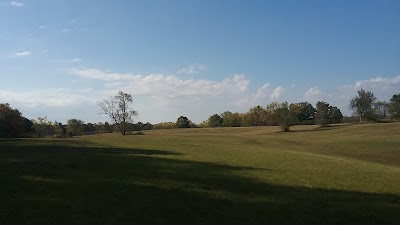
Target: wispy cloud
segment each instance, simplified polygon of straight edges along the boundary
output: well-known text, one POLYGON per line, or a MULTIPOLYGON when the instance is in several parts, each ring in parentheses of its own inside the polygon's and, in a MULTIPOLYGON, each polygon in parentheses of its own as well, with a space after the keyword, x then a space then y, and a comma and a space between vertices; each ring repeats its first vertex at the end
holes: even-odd
POLYGON ((15 92, 3 90, 0 90, 0 98, 4 99, 21 104, 28 107, 47 106, 54 107, 65 107, 78 104, 86 103, 90 102, 95 103, 97 99, 95 98, 88 98, 88 96, 83 97, 88 93, 87 89, 81 90, 73 90, 67 89, 60 88, 56 89, 50 89, 27 91, 21 91, 15 92))
POLYGON ((325 101, 331 104, 335 102, 336 101, 331 101, 333 100, 331 96, 333 95, 337 95, 337 93, 333 93, 331 92, 335 92, 338 90, 329 91, 332 93, 328 93, 327 91, 320 90, 322 89, 317 86, 316 86, 308 89, 304 94, 301 99, 301 101, 306 101, 314 105, 319 101, 325 101))
POLYGON ((393 77, 378 77, 365 80, 361 80, 357 81, 356 82, 354 86, 355 88, 368 87, 372 88, 381 87, 396 86, 400 86, 400 75, 393 77))
POLYGON ((65 28, 60 31, 62 32, 69 32, 71 30, 67 28, 65 28))
POLYGON ((285 91, 285 90, 282 86, 278 86, 280 87, 275 88, 272 93, 270 97, 272 99, 270 100, 278 99, 285 91))
POLYGON ((15 1, 11 1, 9 4, 14 7, 23 7, 24 5, 24 3, 15 1))
POLYGON ((100 70, 91 68, 73 68, 71 71, 72 74, 77 75, 84 78, 94 79, 106 81, 130 80, 138 79, 142 77, 141 75, 134 75, 129 73, 125 74, 117 73, 113 73, 100 70))
POLYGON ((259 98, 267 98, 268 96, 269 88, 268 90, 269 86, 269 83, 267 83, 265 84, 258 89, 254 94, 253 92, 253 96, 258 99, 259 98))
POLYGON ((82 62, 82 59, 78 58, 74 58, 72 59, 55 59, 49 60, 50 62, 63 63, 78 63, 82 62))
POLYGON ((18 57, 23 57, 32 55, 32 53, 28 51, 23 51, 25 52, 17 52, 15 55, 18 57))
POLYGON ((70 72, 73 74, 85 78, 107 81, 109 86, 119 86, 115 84, 122 84, 125 88, 135 90, 136 94, 149 95, 159 94, 163 96, 175 97, 180 96, 189 96, 200 95, 217 96, 225 94, 230 95, 238 95, 247 91, 250 81, 246 79, 245 75, 241 74, 234 74, 220 81, 189 79, 181 79, 173 75, 158 74, 142 75, 138 75, 127 73, 118 73, 106 72, 101 70, 89 68, 75 68, 70 72))
POLYGON ((206 69, 205 65, 201 64, 192 64, 186 68, 183 68, 177 71, 177 73, 192 74, 196 74, 206 69))
POLYGON ((313 87, 309 88, 305 93, 304 96, 305 99, 312 99, 318 97, 320 97, 321 92, 319 88, 320 87, 313 87))
POLYGON ((70 61, 73 62, 80 62, 83 61, 79 58, 74 58, 70 61))
POLYGON ((48 26, 46 25, 40 25, 39 28, 42 29, 48 28, 48 26))

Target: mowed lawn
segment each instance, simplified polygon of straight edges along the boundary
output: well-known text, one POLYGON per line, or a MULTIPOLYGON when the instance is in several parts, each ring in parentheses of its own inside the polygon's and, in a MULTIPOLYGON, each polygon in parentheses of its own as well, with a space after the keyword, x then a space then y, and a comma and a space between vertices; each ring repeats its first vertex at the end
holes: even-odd
POLYGON ((85 136, 69 139, 8 139, 0 141, 0 224, 353 224, 400 224, 400 123, 341 125, 321 129, 314 126, 293 126, 293 132, 281 133, 277 127, 180 129, 147 131, 144 135, 121 136, 117 134, 108 134, 85 136))

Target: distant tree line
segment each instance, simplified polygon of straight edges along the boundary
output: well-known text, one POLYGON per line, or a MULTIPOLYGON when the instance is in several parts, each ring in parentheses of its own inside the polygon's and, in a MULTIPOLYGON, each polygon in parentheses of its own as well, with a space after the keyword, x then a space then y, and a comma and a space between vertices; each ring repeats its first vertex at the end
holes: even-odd
MULTIPOLYGON (((261 106, 256 106, 249 109, 246 113, 242 113, 226 111, 220 114, 213 114, 205 121, 197 125, 187 126, 188 118, 180 116, 175 124, 171 122, 167 123, 160 123, 160 128, 177 128, 198 127, 236 127, 259 126, 280 126, 282 131, 289 131, 289 128, 294 125, 312 125, 316 124, 322 127, 337 123, 346 122, 384 121, 387 120, 400 120, 400 93, 392 96, 389 102, 379 101, 375 98, 372 92, 360 89, 357 96, 351 99, 349 106, 353 112, 353 116, 349 117, 344 117, 338 107, 330 105, 329 103, 322 101, 317 102, 316 107, 307 102, 291 103, 284 102, 280 103, 276 102, 271 103, 264 108, 261 106)), ((155 127, 159 128, 157 124, 155 127)))
MULTIPOLYGON (((47 117, 39 117, 36 119, 30 120, 22 116, 21 112, 17 109, 13 109, 8 103, 0 104, 0 137, 3 138, 28 137, 57 137, 59 138, 95 134, 118 132, 120 125, 116 124, 111 124, 107 122, 103 123, 102 122, 96 123, 85 123, 81 120, 77 119, 69 119, 66 124, 55 121, 53 122, 48 120, 47 117)), ((126 123, 126 132, 149 130, 153 129, 153 125, 149 123, 136 122, 138 123, 126 123)))
POLYGON ((68 120, 66 125, 56 121, 52 122, 45 117, 41 117, 31 120, 24 117, 18 109, 14 109, 7 103, 0 103, 0 138, 27 137, 70 137, 75 136, 116 132, 120 132, 124 135, 137 131, 157 129, 187 128, 208 127, 236 127, 259 126, 280 126, 282 131, 289 131, 290 127, 294 125, 306 125, 317 124, 322 127, 331 124, 343 122, 359 122, 400 120, 400 93, 393 95, 389 102, 379 101, 371 91, 360 89, 357 96, 350 100, 349 106, 353 113, 353 117, 344 117, 339 108, 322 101, 317 102, 315 107, 311 104, 307 102, 292 103, 282 102, 281 103, 275 102, 271 103, 265 107, 257 106, 250 108, 246 113, 242 113, 226 111, 220 114, 213 114, 205 121, 199 124, 195 124, 185 116, 180 116, 176 122, 163 122, 156 124, 138 122, 133 124, 133 117, 138 113, 129 107, 132 102, 132 98, 131 94, 121 92, 107 100, 100 102, 99 105, 102 109, 104 114, 109 115, 113 122, 86 123, 81 120, 73 118, 68 120))
POLYGON ((325 102, 318 102, 316 108, 311 104, 307 102, 292 103, 282 102, 283 103, 273 102, 265 107, 257 106, 251 108, 245 113, 232 112, 228 111, 218 114, 214 114, 205 121, 198 125, 201 127, 236 127, 259 126, 280 126, 283 131, 289 131, 290 126, 297 125, 304 125, 319 124, 323 126, 334 123, 341 123, 343 116, 340 110, 336 106, 331 106, 325 102))

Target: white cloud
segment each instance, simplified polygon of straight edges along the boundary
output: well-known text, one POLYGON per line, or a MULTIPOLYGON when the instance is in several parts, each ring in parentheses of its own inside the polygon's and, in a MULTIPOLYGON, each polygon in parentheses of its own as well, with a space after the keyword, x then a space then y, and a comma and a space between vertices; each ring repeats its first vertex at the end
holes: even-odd
POLYGON ((63 63, 78 63, 82 62, 82 59, 78 58, 74 58, 72 59, 57 59, 49 60, 50 62, 63 63))
POLYGON ((270 100, 278 99, 285 91, 285 90, 282 86, 278 86, 280 87, 275 88, 272 93, 270 97, 272 99, 270 100))
POLYGON ((304 95, 304 97, 308 98, 312 98, 320 95, 321 91, 320 91, 319 87, 311 87, 313 88, 309 88, 304 95))
POLYGON ((65 28, 60 31, 62 32, 69 32, 71 30, 67 28, 65 28))
POLYGON ((234 74, 220 81, 188 79, 184 80, 172 75, 157 74, 143 75, 136 75, 128 73, 124 74, 118 73, 107 72, 96 69, 81 69, 75 68, 70 72, 73 74, 85 78, 101 80, 111 82, 105 85, 109 87, 132 89, 136 94, 145 95, 160 95, 172 98, 180 96, 221 96, 225 95, 230 96, 236 96, 241 94, 247 92, 250 81, 246 79, 245 75, 241 74, 234 74))
POLYGON ((11 1, 10 4, 11 6, 18 7, 23 7, 24 5, 24 3, 15 1, 11 1))
POLYGON ((268 95, 268 90, 269 92, 268 86, 269 88, 269 83, 267 83, 265 84, 258 89, 254 94, 253 92, 253 96, 257 99, 262 98, 266 98, 268 95))
POLYGON ((101 70, 90 68, 86 69, 86 68, 81 69, 77 68, 73 68, 71 71, 72 74, 77 75, 84 78, 94 79, 106 81, 130 80, 134 80, 135 78, 139 78, 143 77, 141 75, 125 74, 114 73, 101 71, 101 70))
POLYGON ((74 58, 70 61, 73 62, 80 62, 83 61, 79 58, 74 58))
POLYGON ((11 102, 15 102, 23 105, 29 107, 45 106, 54 107, 65 107, 73 105, 80 104, 84 102, 96 102, 96 98, 88 96, 82 96, 87 93, 89 89, 78 90, 74 90, 58 88, 59 89, 49 89, 29 91, 22 91, 14 92, 10 91, 0 90, 0 98, 11 102))
POLYGON ((38 27, 41 29, 44 29, 49 27, 46 25, 42 25, 38 27))
MULTIPOLYGON (((301 98, 300 101, 306 101, 314 105, 319 101, 323 101, 327 102, 332 105, 337 106, 339 106, 337 104, 341 102, 346 102, 348 101, 346 96, 349 94, 345 94, 343 93, 345 92, 341 92, 337 89, 329 90, 322 90, 317 86, 308 89, 301 98), (344 95, 343 96, 340 94, 344 94, 344 95), (341 100, 341 99, 345 99, 346 100, 341 100)), ((346 109, 347 107, 347 102, 346 104, 342 104, 343 107, 344 105, 346 109)))
POLYGON ((30 56, 32 53, 28 51, 23 51, 25 52, 17 52, 15 55, 19 57, 30 56))
POLYGON ((366 80, 360 80, 355 83, 354 87, 357 88, 367 87, 371 88, 384 87, 400 85, 400 75, 393 77, 379 77, 373 78, 366 80))
POLYGON ((196 74, 206 69, 205 65, 199 64, 191 64, 189 67, 180 69, 177 73, 190 74, 196 74))

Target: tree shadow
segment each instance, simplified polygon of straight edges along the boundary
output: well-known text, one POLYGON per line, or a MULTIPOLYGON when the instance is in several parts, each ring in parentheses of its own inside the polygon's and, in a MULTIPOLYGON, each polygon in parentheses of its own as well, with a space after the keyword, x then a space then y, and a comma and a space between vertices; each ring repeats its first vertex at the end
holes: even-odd
POLYGON ((66 151, 72 153, 82 153, 109 154, 127 154, 150 155, 181 155, 181 153, 171 151, 163 150, 140 149, 134 148, 118 148, 111 146, 95 146, 91 143, 77 140, 67 139, 9 139, 7 140, 5 139, 0 143, 3 148, 13 149, 17 148, 19 152, 20 151, 24 152, 29 151, 33 151, 46 153, 55 152, 59 152, 61 153, 66 151))
POLYGON ((243 175, 248 171, 269 173, 261 168, 236 166, 215 163, 184 160, 168 151, 160 150, 112 149, 97 147, 78 147, 70 144, 49 146, 30 142, 26 145, 22 143, 14 145, 0 143, 0 199, 0 224, 397 224, 400 219, 400 196, 388 194, 376 194, 346 191, 276 185, 259 181, 243 175), (156 154, 147 154, 142 151, 148 151, 156 154), (120 154, 124 151, 133 152, 126 154, 120 154))
POLYGON ((337 124, 333 125, 329 125, 322 127, 318 127, 311 129, 293 130, 288 131, 290 132, 298 133, 303 132, 319 132, 333 130, 341 129, 345 127, 350 126, 350 124, 337 124))

